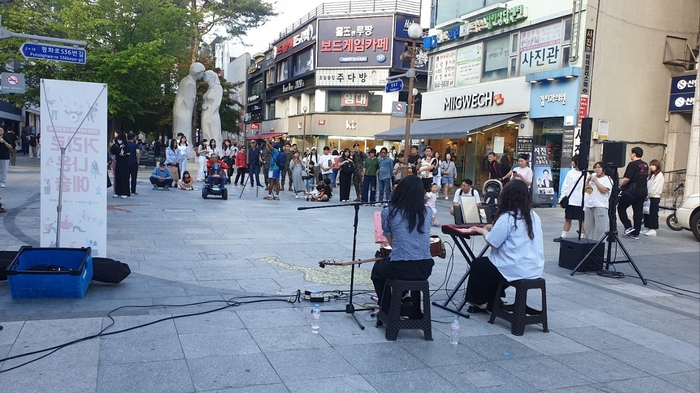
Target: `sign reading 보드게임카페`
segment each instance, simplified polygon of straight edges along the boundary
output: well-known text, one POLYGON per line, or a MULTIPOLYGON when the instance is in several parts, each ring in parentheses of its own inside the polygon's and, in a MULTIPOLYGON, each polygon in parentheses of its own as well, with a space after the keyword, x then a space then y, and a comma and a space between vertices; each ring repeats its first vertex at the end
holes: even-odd
POLYGON ((376 17, 349 18, 343 19, 322 19, 318 21, 318 50, 317 67, 391 67, 394 20, 392 16, 376 17))

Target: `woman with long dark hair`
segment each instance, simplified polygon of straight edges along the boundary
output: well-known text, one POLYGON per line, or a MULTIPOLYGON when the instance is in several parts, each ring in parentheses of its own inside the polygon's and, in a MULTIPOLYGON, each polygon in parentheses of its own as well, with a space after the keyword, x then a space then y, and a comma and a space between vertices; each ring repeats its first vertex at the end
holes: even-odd
POLYGON ((664 177, 660 160, 654 159, 649 162, 649 173, 647 183, 647 198, 650 202, 649 213, 644 215, 644 227, 647 229, 643 232, 645 236, 657 236, 656 230, 659 228, 658 217, 660 198, 663 191, 664 177))
POLYGON ((180 151, 178 148, 178 143, 176 139, 171 139, 169 147, 165 151, 166 155, 165 163, 170 169, 175 186, 176 188, 178 185, 178 181, 180 178, 179 164, 180 160, 180 151))
POLYGON ((381 214, 383 233, 392 249, 391 254, 387 257, 375 263, 371 276, 377 295, 379 305, 383 294, 386 279, 416 280, 427 280, 431 274, 434 263, 430 251, 430 230, 433 213, 424 203, 425 191, 422 181, 416 176, 408 176, 400 181, 392 194, 390 206, 383 209, 381 214))
POLYGON ((125 133, 120 132, 113 142, 110 148, 110 153, 115 156, 115 167, 114 198, 120 197, 125 198, 130 197, 129 172, 129 166, 130 150, 125 133))
POLYGON ((504 279, 510 282, 522 279, 535 279, 541 277, 544 266, 543 237, 540 218, 531 208, 530 196, 527 184, 523 181, 511 181, 505 185, 498 199, 498 208, 493 225, 469 228, 483 235, 491 250, 489 257, 476 258, 472 263, 466 291, 466 299, 471 305, 467 312, 491 311, 499 282, 504 279))
POLYGON ((339 167, 339 171, 340 201, 343 202, 349 201, 350 196, 350 192, 352 185, 352 177, 355 171, 354 164, 351 154, 350 149, 346 148, 342 152, 338 162, 339 167))

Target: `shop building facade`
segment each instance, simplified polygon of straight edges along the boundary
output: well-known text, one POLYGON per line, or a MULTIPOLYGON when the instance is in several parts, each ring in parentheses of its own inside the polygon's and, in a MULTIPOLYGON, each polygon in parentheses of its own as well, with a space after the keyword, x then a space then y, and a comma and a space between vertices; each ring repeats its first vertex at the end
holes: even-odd
MULTIPOLYGON (((385 3, 380 8, 373 2, 355 2, 322 4, 280 34, 280 39, 274 42, 258 64, 260 69, 249 71, 249 93, 247 105, 246 126, 250 137, 283 135, 300 148, 331 146, 341 149, 359 143, 365 150, 385 143, 375 139, 375 134, 406 122, 404 118, 391 116, 393 103, 407 100, 407 88, 399 92, 385 93, 386 78, 405 72, 408 65, 399 59, 409 39, 407 32, 408 26, 419 22, 420 2, 412 1, 385 3)), ((417 89, 424 90, 426 74, 423 70, 418 77, 417 89)))
MULTIPOLYGON (((658 158, 667 161, 674 155, 687 151, 691 115, 669 113, 669 89, 671 77, 681 71, 661 58, 669 34, 685 35, 689 43, 697 42, 700 3, 678 0, 660 3, 652 1, 520 0, 498 2, 489 0, 434 0, 431 17, 432 28, 424 40, 424 46, 429 52, 431 70, 427 93, 423 94, 422 119, 412 125, 411 139, 423 139, 439 151, 456 151, 459 178, 472 178, 478 186, 489 177, 483 164, 486 151, 491 151, 514 158, 521 152, 531 154, 535 175, 533 193, 535 201, 546 205, 556 200, 561 182, 571 165, 571 157, 579 152, 581 120, 586 116, 593 119, 590 165, 601 158, 603 140, 626 141, 629 148, 638 145, 645 149, 644 159, 658 158), (537 179, 552 186, 538 188, 537 179), (445 119, 455 119, 445 127, 445 119)), ((381 132, 378 137, 403 139, 403 128, 381 132)), ((681 156, 670 161, 686 163, 681 156)))

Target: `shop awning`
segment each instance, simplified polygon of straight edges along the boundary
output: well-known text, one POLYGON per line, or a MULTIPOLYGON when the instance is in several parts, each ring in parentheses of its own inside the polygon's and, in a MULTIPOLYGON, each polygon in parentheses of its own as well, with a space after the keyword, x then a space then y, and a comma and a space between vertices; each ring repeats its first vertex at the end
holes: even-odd
MULTIPOLYGON (((410 135, 411 139, 431 139, 462 138, 467 136, 468 134, 496 127, 514 118, 522 116, 524 113, 516 113, 476 116, 444 119, 422 120, 417 121, 411 124, 410 135)), ((405 135, 405 126, 401 126, 376 134, 375 139, 390 140, 403 140, 405 135)))
POLYGON ((248 135, 247 139, 250 140, 266 139, 275 138, 283 135, 287 133, 263 133, 265 134, 249 135, 248 135))

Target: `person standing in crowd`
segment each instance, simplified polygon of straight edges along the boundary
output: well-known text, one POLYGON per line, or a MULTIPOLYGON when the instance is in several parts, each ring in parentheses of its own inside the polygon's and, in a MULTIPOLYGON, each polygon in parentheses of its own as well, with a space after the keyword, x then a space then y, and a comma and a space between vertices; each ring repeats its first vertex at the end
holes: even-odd
POLYGON ((400 181, 402 177, 402 168, 404 165, 405 156, 403 152, 400 152, 397 156, 396 162, 394 164, 392 173, 393 175, 393 188, 397 187, 396 186, 400 181))
POLYGON ((340 155, 337 149, 333 149, 331 153, 332 158, 333 156, 332 177, 332 186, 334 190, 337 184, 339 168, 339 161, 340 155))
POLYGON ((16 162, 17 148, 19 143, 19 139, 12 129, 8 128, 3 138, 10 146, 11 144, 10 153, 10 166, 16 166, 16 162))
POLYGON ((609 201, 613 187, 611 178, 605 174, 602 162, 596 162, 593 167, 594 173, 587 177, 587 185, 585 189, 584 203, 585 209, 585 223, 584 221, 586 237, 590 241, 597 241, 603 238, 605 234, 609 229, 610 222, 609 215, 609 201))
POLYGON ((314 182, 316 182, 316 180, 321 178, 319 164, 319 154, 318 156, 316 147, 311 147, 311 151, 308 155, 308 160, 313 162, 313 168, 314 182))
POLYGON ((477 206, 481 204, 480 196, 477 190, 472 187, 473 183, 472 179, 465 178, 462 182, 460 190, 455 192, 453 199, 453 205, 450 210, 450 215, 455 215, 455 209, 459 209, 456 211, 461 215, 461 207, 462 203, 461 196, 473 196, 477 202, 477 206))
POLYGON ((578 166, 579 155, 573 155, 571 165, 572 169, 567 173, 563 183, 559 199, 560 203, 564 197, 568 197, 568 205, 565 209, 565 220, 562 232, 560 237, 553 239, 555 242, 559 242, 563 239, 567 238, 573 220, 578 220, 580 228, 584 228, 584 218, 582 214, 584 182, 582 178, 584 175, 578 166))
POLYGON ((363 190, 363 174, 364 166, 365 162, 368 158, 367 154, 360 149, 360 145, 358 143, 354 143, 353 148, 353 161, 355 169, 355 173, 353 175, 353 180, 354 186, 356 193, 356 197, 355 202, 358 202, 362 200, 363 190))
POLYGON ((483 227, 472 227, 471 230, 483 235, 485 240, 490 247, 490 256, 473 259, 466 291, 466 301, 471 304, 467 311, 473 313, 492 310, 499 282, 504 279, 510 282, 523 279, 536 279, 542 276, 544 265, 543 237, 540 218, 531 208, 530 196, 526 183, 522 181, 513 181, 504 186, 498 201, 498 208, 493 225, 487 225, 483 227))
POLYGON ((388 151, 386 147, 382 147, 380 151, 380 156, 378 160, 379 169, 378 176, 378 186, 379 190, 378 201, 387 204, 391 200, 392 184, 392 180, 393 160, 388 155, 388 151))
POLYGON ((419 150, 418 146, 411 146, 410 151, 410 155, 408 159, 409 168, 408 175, 413 175, 418 173, 421 157, 420 158, 419 150))
POLYGON ((251 181, 251 187, 263 187, 260 182, 259 176, 260 168, 260 151, 255 140, 250 140, 250 146, 248 150, 247 160, 248 164, 250 183, 251 181))
POLYGON ((505 174, 510 172, 505 172, 499 162, 497 162, 495 153, 491 151, 486 155, 487 161, 487 166, 489 173, 489 178, 499 180, 503 184, 507 183, 511 178, 505 174))
POLYGON ((660 160, 654 159, 649 162, 649 173, 647 181, 647 198, 650 202, 649 213, 644 215, 644 225, 646 229, 644 233, 645 236, 657 236, 657 229, 659 228, 658 219, 659 205, 664 183, 664 177, 660 160))
POLYGON ((303 177, 306 175, 305 164, 301 159, 298 151, 294 151, 291 155, 291 161, 289 162, 290 180, 290 186, 294 186, 292 189, 295 195, 295 199, 299 198, 299 193, 304 193, 305 189, 303 177))
POLYGON ((266 139, 267 149, 270 153, 268 164, 268 196, 263 199, 269 200, 279 200, 280 185, 279 181, 281 176, 281 171, 277 163, 277 158, 279 154, 280 144, 279 142, 272 142, 266 139))
POLYGON ((293 186, 294 180, 292 172, 290 165, 293 158, 293 153, 291 148, 291 144, 288 142, 284 144, 283 150, 285 154, 286 161, 284 169, 282 170, 281 187, 282 192, 285 188, 286 177, 290 178, 289 179, 289 186, 288 191, 293 191, 293 186))
POLYGON ((363 178, 361 202, 364 203, 376 203, 376 194, 377 174, 379 170, 379 165, 376 156, 376 150, 372 148, 369 152, 369 158, 365 161, 362 173, 363 178))
POLYGON ((115 156, 116 163, 115 164, 114 198, 120 197, 125 198, 130 197, 129 174, 130 147, 129 147, 125 133, 120 132, 112 143, 110 149, 110 153, 115 156))
POLYGON ((158 166, 154 170, 151 175, 149 179, 153 186, 153 190, 157 190, 158 188, 162 188, 166 191, 169 191, 172 184, 173 179, 170 170, 166 167, 165 162, 160 162, 158 166))
POLYGON ((426 193, 425 197, 426 205, 431 209, 433 213, 433 217, 431 223, 432 225, 436 227, 439 225, 436 218, 437 211, 436 204, 438 191, 437 184, 433 183, 430 191, 426 193))
POLYGON ((245 185, 245 175, 247 171, 248 165, 247 151, 245 146, 241 146, 240 150, 237 153, 235 157, 235 165, 237 168, 236 175, 234 183, 234 187, 238 185, 240 180, 241 185, 245 185))
POLYGON ((430 229, 433 213, 431 209, 424 204, 425 191, 421 180, 413 175, 401 180, 392 194, 391 205, 383 209, 381 213, 381 221, 383 233, 392 249, 391 253, 388 257, 376 262, 372 270, 371 277, 375 289, 377 293, 377 300, 380 305, 384 296, 391 296, 391 293, 384 293, 386 279, 413 280, 426 280, 430 277, 434 263, 430 251, 430 229))
POLYGON ((442 174, 440 170, 441 161, 440 158, 440 153, 437 151, 433 151, 433 156, 437 165, 435 168, 437 168, 437 170, 433 170, 434 175, 433 176, 433 184, 436 184, 438 187, 438 191, 437 195, 442 187, 442 174))
POLYGON ((211 152, 208 147, 208 142, 205 138, 200 143, 200 145, 194 150, 197 155, 198 163, 198 168, 197 181, 202 182, 205 180, 206 174, 206 166, 208 158, 211 154, 211 152))
POLYGON ((272 149, 268 146, 267 142, 266 144, 262 145, 260 154, 261 162, 261 167, 263 172, 263 176, 265 184, 265 188, 270 192, 272 192, 271 188, 270 190, 269 176, 272 157, 272 149))
POLYGON ((177 141, 174 139, 170 139, 170 147, 166 148, 165 155, 165 164, 169 167, 172 177, 176 182, 179 178, 179 169, 178 167, 180 159, 180 152, 178 148, 177 141))
POLYGON ((321 171, 321 176, 322 180, 328 179, 332 185, 333 181, 332 178, 334 157, 330 153, 330 149, 328 145, 323 148, 323 154, 320 158, 320 162, 319 164, 321 171))
POLYGON ((178 151, 179 149, 179 160, 178 165, 179 169, 179 173, 184 173, 187 169, 187 165, 190 155, 189 145, 186 137, 183 135, 179 137, 178 151))
POLYGON ((156 161, 160 161, 162 157, 163 143, 162 135, 159 135, 153 146, 154 148, 154 156, 156 160, 156 161))
POLYGON ((433 183, 434 169, 437 168, 437 161, 432 155, 433 151, 431 147, 427 146, 424 151, 425 157, 419 161, 419 166, 418 173, 424 185, 425 191, 429 192, 433 183))
POLYGON ((136 187, 138 174, 138 168, 140 163, 141 153, 141 148, 139 144, 135 142, 135 135, 132 133, 128 133, 128 144, 130 149, 129 164, 129 168, 130 186, 131 194, 138 195, 136 191, 136 187))
POLYGON ((210 139, 209 142, 209 146, 210 156, 215 154, 220 157, 221 157, 221 153, 219 147, 218 149, 217 143, 215 139, 210 139))
POLYGON ((4 129, 0 127, 0 188, 5 188, 6 184, 7 174, 10 163, 10 153, 12 148, 12 144, 4 139, 5 135, 4 129))
POLYGON ((620 181, 621 195, 619 199, 617 210, 621 222, 625 227, 624 237, 639 239, 639 236, 641 228, 644 202, 647 197, 647 181, 649 172, 649 168, 646 162, 641 159, 643 155, 643 149, 639 147, 635 147, 631 149, 630 155, 631 161, 627 166, 623 177, 620 181), (632 205, 634 225, 629 219, 627 213, 627 208, 632 205))
POLYGON ((227 182, 230 184, 232 181, 233 177, 232 177, 234 169, 236 156, 235 152, 230 140, 227 139, 222 142, 221 152, 220 150, 222 161, 228 165, 227 174, 227 182))
POLYGON ((444 191, 445 199, 449 199, 450 192, 453 186, 456 175, 456 166, 452 160, 452 156, 449 152, 445 155, 445 159, 440 165, 440 169, 442 176, 442 183, 444 187, 444 191))
POLYGON ((38 157, 37 148, 37 139, 35 135, 30 133, 28 142, 29 148, 29 158, 31 158, 38 157))
POLYGON ((339 159, 339 170, 340 201, 345 202, 349 201, 350 196, 350 192, 352 184, 352 177, 355 172, 354 163, 349 149, 347 148, 343 150, 341 155, 339 159))
POLYGON ((532 169, 528 166, 528 162, 530 157, 529 154, 523 153, 518 156, 518 168, 515 168, 507 173, 504 177, 512 180, 516 180, 523 181, 529 188, 532 183, 533 179, 533 174, 532 169))

